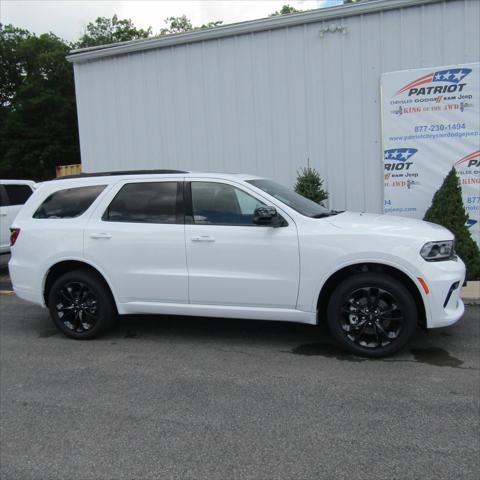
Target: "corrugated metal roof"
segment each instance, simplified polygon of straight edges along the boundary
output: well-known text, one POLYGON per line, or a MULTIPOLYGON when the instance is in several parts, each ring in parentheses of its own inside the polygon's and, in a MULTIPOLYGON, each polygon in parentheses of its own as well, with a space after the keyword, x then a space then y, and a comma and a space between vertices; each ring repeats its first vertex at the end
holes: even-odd
POLYGON ((361 3, 347 4, 294 14, 284 15, 231 24, 207 29, 146 39, 104 45, 74 50, 66 58, 72 62, 82 62, 107 57, 135 52, 215 39, 226 37, 306 24, 314 22, 324 22, 336 19, 417 5, 433 3, 450 0, 365 0, 361 3))

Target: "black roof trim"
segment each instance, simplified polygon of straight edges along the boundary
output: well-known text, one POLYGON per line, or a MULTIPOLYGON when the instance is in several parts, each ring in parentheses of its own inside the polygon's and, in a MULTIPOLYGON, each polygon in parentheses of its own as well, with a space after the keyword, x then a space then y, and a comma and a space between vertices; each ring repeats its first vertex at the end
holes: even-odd
POLYGON ((188 171, 169 169, 159 169, 155 170, 139 170, 117 171, 105 172, 87 173, 83 173, 75 175, 70 175, 58 177, 53 180, 75 179, 78 178, 101 177, 106 176, 129 175, 136 175, 163 174, 184 174, 189 173, 188 171))

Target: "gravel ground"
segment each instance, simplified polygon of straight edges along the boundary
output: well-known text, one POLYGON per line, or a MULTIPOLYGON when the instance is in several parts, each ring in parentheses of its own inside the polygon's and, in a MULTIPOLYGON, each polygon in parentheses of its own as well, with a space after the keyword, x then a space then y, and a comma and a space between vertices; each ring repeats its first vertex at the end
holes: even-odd
MULTIPOLYGON (((452 327, 426 333, 419 330, 411 344, 402 353, 384 360, 367 360, 342 353, 330 341, 323 329, 295 324, 159 316, 122 318, 114 332, 90 343, 70 340, 55 331, 45 310, 17 299, 13 294, 0 294, 0 478, 7 479, 219 479, 479 479, 480 306, 470 306, 462 320, 452 327)), ((0 291, 8 279, 0 273, 0 291)))

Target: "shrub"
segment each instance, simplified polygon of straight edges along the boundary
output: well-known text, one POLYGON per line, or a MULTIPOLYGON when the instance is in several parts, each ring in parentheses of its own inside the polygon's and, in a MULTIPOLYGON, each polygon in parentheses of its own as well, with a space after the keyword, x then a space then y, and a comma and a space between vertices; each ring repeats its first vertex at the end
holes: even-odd
POLYGON ((465 262, 468 272, 468 280, 476 280, 480 279, 480 251, 478 246, 472 237, 466 225, 468 217, 463 204, 460 182, 454 166, 444 180, 444 181, 433 197, 432 204, 425 214, 424 220, 444 226, 448 229, 455 235, 456 243, 456 250, 461 259, 465 262))
POLYGON ((328 197, 328 192, 323 189, 323 181, 320 177, 318 172, 312 168, 308 167, 301 170, 302 171, 297 171, 297 181, 294 188, 297 193, 315 202, 323 205, 323 203, 328 197))

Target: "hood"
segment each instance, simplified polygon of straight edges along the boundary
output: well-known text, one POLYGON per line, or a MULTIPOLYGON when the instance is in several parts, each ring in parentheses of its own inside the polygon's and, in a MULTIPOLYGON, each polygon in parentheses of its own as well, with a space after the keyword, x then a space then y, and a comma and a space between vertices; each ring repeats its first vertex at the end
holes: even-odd
POLYGON ((338 228, 357 233, 366 233, 391 236, 414 237, 428 241, 450 240, 454 238, 453 234, 445 228, 439 225, 424 221, 396 216, 376 214, 351 212, 346 211, 342 213, 328 218, 329 223, 338 228))

